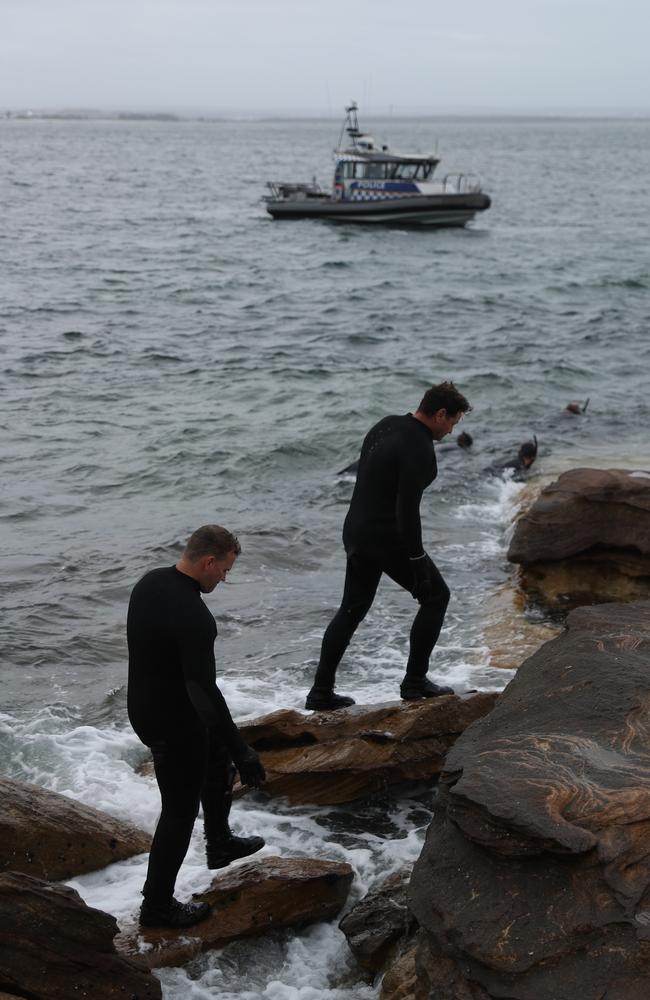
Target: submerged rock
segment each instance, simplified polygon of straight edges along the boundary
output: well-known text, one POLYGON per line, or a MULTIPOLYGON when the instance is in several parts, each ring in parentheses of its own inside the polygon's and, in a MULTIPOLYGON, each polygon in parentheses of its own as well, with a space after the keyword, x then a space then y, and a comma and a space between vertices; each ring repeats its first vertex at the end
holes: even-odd
POLYGON ((506 584, 486 595, 483 605, 484 620, 483 633, 485 644, 488 650, 490 667, 502 669, 516 670, 524 659, 533 654, 544 643, 558 635, 561 630, 560 624, 546 620, 542 622, 531 620, 525 613, 525 596, 511 578, 506 584))
POLYGON ((521 565, 520 581, 524 590, 534 598, 552 607, 568 607, 599 601, 620 601, 646 599, 650 596, 650 472, 617 470, 577 469, 565 473, 544 489, 539 497, 517 523, 507 556, 510 561, 521 565))
POLYGON ((415 963, 437 1000, 501 997, 519 1000, 646 1000, 650 975, 650 602, 580 608, 569 615, 566 631, 525 661, 490 715, 476 723, 451 749, 440 784, 439 805, 409 885, 409 905, 421 928, 415 963))
POLYGON ((51 881, 63 880, 104 867, 112 863, 149 850, 150 838, 147 834, 102 812, 81 804, 67 797, 36 786, 0 777, 0 870, 20 872, 51 881))
POLYGON ((348 864, 316 859, 268 857, 241 864, 216 877, 205 892, 193 895, 195 899, 209 902, 213 908, 209 917, 194 927, 178 931, 162 929, 126 928, 115 942, 118 949, 128 956, 139 955, 152 967, 183 965, 202 951, 221 947, 232 941, 262 934, 268 931, 333 919, 343 907, 353 879, 353 870, 348 864))
POLYGON ((440 772, 449 749, 467 726, 490 711, 497 698, 497 693, 481 693, 462 697, 453 695, 407 702, 394 702, 370 706, 359 706, 307 715, 294 711, 280 711, 239 726, 244 739, 260 752, 268 776, 263 790, 274 796, 286 796, 291 804, 305 803, 327 805, 348 802, 400 783, 433 780, 440 772))
POLYGON ((118 930, 115 918, 101 911, 88 907, 74 890, 42 881, 23 874, 10 872, 0 875, 0 981, 4 989, 15 991, 15 995, 33 1000, 68 1000, 85 997, 101 1000, 132 998, 139 1000, 161 1000, 161 985, 144 964, 116 953, 113 942, 118 930))

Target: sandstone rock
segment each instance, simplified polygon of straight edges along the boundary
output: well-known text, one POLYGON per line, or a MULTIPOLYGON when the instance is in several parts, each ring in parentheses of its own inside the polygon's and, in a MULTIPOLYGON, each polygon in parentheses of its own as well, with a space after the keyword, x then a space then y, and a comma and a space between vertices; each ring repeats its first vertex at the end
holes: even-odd
POLYGON ((566 631, 526 660, 497 703, 491 715, 479 721, 449 753, 442 782, 450 788, 449 815, 466 835, 500 853, 520 855, 550 851, 557 853, 581 853, 611 840, 617 830, 617 844, 632 836, 632 823, 650 820, 650 735, 644 727, 650 723, 645 697, 650 701, 650 673, 647 666, 650 649, 650 601, 637 604, 606 605, 577 609, 569 615, 566 631))
POLYGON ((290 803, 335 804, 347 802, 400 783, 433 780, 440 771, 449 748, 468 725, 490 711, 497 697, 496 693, 480 693, 470 696, 452 696, 408 702, 394 702, 305 715, 294 711, 280 711, 240 726, 244 739, 260 751, 267 774, 264 790, 273 796, 286 796, 290 803))
POLYGON ((385 968, 399 942, 408 935, 412 922, 412 918, 407 908, 406 891, 411 872, 410 866, 404 866, 368 892, 340 921, 339 926, 347 938, 350 947, 360 964, 371 972, 375 973, 385 968))
POLYGON ((104 867, 114 862, 149 850, 150 838, 147 834, 102 812, 83 805, 67 797, 35 786, 0 777, 0 871, 12 870, 54 881, 62 880, 104 867))
POLYGON ((0 874, 0 981, 3 987, 31 1000, 70 1000, 74 997, 107 1000, 130 998, 139 1000, 161 1000, 161 984, 142 963, 117 954, 112 941, 118 930, 114 917, 86 906, 75 891, 18 873, 0 874))
POLYGON ((270 856, 239 865, 216 877, 206 892, 194 895, 196 899, 209 902, 213 908, 211 915, 195 927, 181 931, 145 929, 137 927, 125 928, 115 944, 126 956, 140 955, 150 967, 182 965, 203 951, 219 947, 238 939, 262 934, 279 928, 294 927, 334 918, 344 905, 353 879, 353 872, 348 864, 315 859, 286 859, 270 856))
POLYGON ((558 480, 545 488, 538 499, 518 521, 507 555, 510 561, 521 565, 520 580, 522 587, 532 596, 551 606, 571 606, 598 601, 647 599, 650 595, 650 473, 621 470, 576 469, 561 475, 558 480))
POLYGON ((408 947, 404 949, 384 977, 381 986, 380 1000, 429 1000, 429 995, 425 990, 423 984, 419 983, 416 971, 416 942, 410 942, 408 947))
MULTIPOLYGON (((566 633, 546 644, 523 664, 489 716, 477 722, 451 749, 440 784, 439 805, 409 887, 409 903, 424 936, 417 955, 434 970, 444 958, 448 973, 476 991, 467 997, 507 997, 512 1000, 641 1000, 647 996, 650 971, 650 603, 585 607, 569 614, 566 633)), ((463 993, 438 986, 436 1000, 455 1000, 463 993)))
POLYGON ((490 1000, 489 995, 478 984, 467 981, 454 960, 439 954, 432 954, 430 944, 423 931, 419 931, 407 942, 397 960, 383 979, 380 1000, 490 1000))

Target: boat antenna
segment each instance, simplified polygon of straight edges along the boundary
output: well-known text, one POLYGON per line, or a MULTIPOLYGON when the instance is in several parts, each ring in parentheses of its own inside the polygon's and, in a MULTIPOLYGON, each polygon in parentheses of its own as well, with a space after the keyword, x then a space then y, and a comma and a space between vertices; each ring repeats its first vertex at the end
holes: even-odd
POLYGON ((353 146, 356 146, 356 140, 361 134, 359 129, 357 116, 358 106, 356 101, 351 101, 350 105, 345 108, 346 117, 341 128, 338 145, 338 149, 342 147, 343 135, 346 130, 352 141, 353 146))

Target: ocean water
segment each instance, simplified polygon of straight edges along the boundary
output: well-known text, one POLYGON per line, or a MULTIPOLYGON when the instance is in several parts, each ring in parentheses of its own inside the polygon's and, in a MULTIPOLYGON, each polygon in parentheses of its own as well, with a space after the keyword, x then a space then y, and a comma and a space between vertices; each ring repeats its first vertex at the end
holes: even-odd
MULTIPOLYGON (((504 557, 513 517, 532 491, 565 469, 580 466, 649 468, 650 269, 646 187, 650 120, 464 119, 370 121, 370 131, 395 148, 429 150, 438 142, 442 173, 460 168, 480 173, 494 206, 465 230, 432 231, 271 222, 260 200, 266 180, 329 180, 338 121, 106 122, 0 121, 0 373, 3 705, 0 717, 0 765, 4 774, 44 785, 153 830, 158 812, 157 789, 133 769, 144 755, 125 718, 125 611, 131 587, 148 568, 173 563, 192 528, 216 520, 237 533, 244 549, 229 582, 206 599, 218 622, 217 658, 220 684, 236 718, 303 705, 323 631, 339 601, 345 565, 339 534, 354 480, 336 472, 356 458, 364 433, 383 414, 413 410, 428 384, 452 377, 474 405, 461 426, 474 436, 473 453, 442 451, 438 478, 421 504, 426 546, 450 585, 452 600, 430 674, 463 690, 501 689, 513 674, 497 666, 493 639, 548 625, 540 613, 520 611, 511 599, 512 573, 504 557), (535 433, 540 456, 526 486, 484 472, 535 433), (584 417, 562 414, 569 399, 588 399, 584 417)), ((359 972, 335 923, 237 944, 180 969, 160 972, 165 998, 244 998, 248 1000, 365 1000, 377 994, 359 972)), ((246 833, 264 829, 268 853, 348 860, 356 870, 352 902, 382 876, 418 856, 435 799, 427 792, 350 809, 294 808, 256 796, 235 804, 232 826, 246 833)), ((404 666, 413 601, 387 582, 340 668, 338 688, 369 704, 395 699, 404 666)), ((71 881, 88 903, 129 921, 137 910, 147 856, 71 881)), ((206 885, 199 826, 177 884, 180 897, 206 885)))

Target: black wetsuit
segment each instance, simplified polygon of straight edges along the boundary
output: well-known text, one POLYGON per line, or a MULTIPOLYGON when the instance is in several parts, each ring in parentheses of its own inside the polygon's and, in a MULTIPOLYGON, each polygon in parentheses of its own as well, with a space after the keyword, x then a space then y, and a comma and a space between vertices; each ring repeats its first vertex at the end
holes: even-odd
POLYGON ((438 474, 432 435, 428 428, 411 414, 385 417, 371 429, 364 440, 360 456, 355 487, 342 532, 347 558, 346 575, 341 606, 325 632, 314 687, 332 690, 336 669, 353 634, 372 604, 381 575, 385 573, 410 593, 414 588, 414 561, 425 556, 431 585, 429 596, 422 600, 410 633, 410 649, 406 672, 408 677, 420 679, 426 675, 432 650, 439 635, 449 599, 449 591, 440 573, 423 549, 419 508, 422 494, 438 474))
POLYGON ((518 481, 526 479, 531 467, 526 465, 518 456, 513 459, 508 461, 496 462, 485 468, 484 473, 497 477, 502 477, 504 473, 512 470, 512 478, 518 481))
POLYGON ((198 582, 173 567, 150 571, 137 583, 131 595, 127 621, 129 668, 127 704, 129 719, 140 740, 152 749, 155 771, 161 795, 162 811, 151 846, 147 879, 143 892, 147 900, 160 905, 170 901, 178 871, 186 854, 200 801, 203 805, 207 835, 218 836, 227 830, 227 813, 222 804, 228 801, 233 772, 231 757, 237 759, 247 748, 216 685, 214 646, 217 630, 214 618, 202 599, 198 582))

